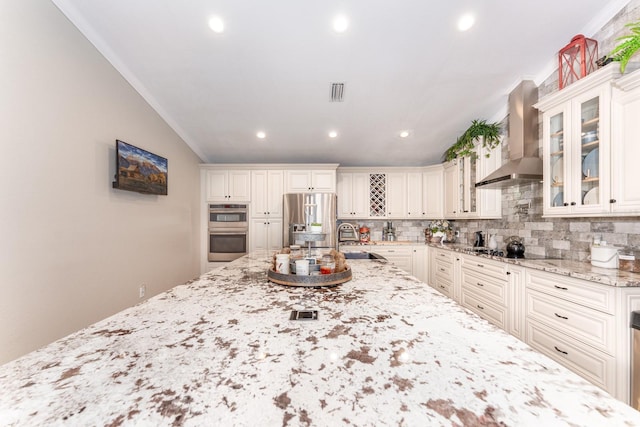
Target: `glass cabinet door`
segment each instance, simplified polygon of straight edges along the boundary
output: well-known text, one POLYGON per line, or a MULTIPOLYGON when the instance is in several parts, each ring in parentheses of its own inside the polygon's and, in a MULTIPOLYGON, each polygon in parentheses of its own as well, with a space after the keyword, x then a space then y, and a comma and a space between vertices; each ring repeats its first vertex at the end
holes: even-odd
POLYGON ((581 125, 580 132, 580 170, 576 171, 578 175, 580 184, 580 194, 576 195, 577 199, 577 204, 581 206, 600 205, 600 173, 599 169, 600 163, 599 159, 600 137, 600 106, 599 97, 596 96, 584 102, 580 103, 580 121, 581 125))
POLYGON ((550 206, 552 208, 567 206, 566 198, 565 165, 565 148, 564 139, 565 135, 564 122, 564 111, 550 117, 549 130, 550 128, 550 134, 549 138, 550 142, 549 156, 550 180, 544 184, 549 186, 548 190, 550 206))

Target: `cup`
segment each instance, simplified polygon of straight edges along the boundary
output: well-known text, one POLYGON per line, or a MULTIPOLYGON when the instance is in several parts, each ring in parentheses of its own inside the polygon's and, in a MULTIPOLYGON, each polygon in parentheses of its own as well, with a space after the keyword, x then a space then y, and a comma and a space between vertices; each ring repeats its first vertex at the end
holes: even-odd
POLYGON ((296 275, 309 275, 309 261, 305 259, 306 260, 296 260, 295 265, 296 263, 296 275))
POLYGON ((290 255, 288 254, 277 254, 276 257, 276 272, 283 274, 289 274, 290 272, 289 261, 290 263, 290 255))

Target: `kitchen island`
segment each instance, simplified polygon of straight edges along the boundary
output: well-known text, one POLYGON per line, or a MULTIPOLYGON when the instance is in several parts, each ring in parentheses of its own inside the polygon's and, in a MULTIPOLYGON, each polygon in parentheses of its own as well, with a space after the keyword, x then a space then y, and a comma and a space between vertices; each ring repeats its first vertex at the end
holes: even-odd
POLYGON ((102 321, 0 367, 0 425, 265 425, 269 426, 328 425, 466 425, 509 426, 570 425, 640 425, 640 413, 611 396, 388 263, 374 260, 350 260, 354 279, 337 287, 316 289, 287 287, 267 282, 268 253, 251 254, 102 321), (288 320, 292 309, 317 309, 318 320, 288 320))

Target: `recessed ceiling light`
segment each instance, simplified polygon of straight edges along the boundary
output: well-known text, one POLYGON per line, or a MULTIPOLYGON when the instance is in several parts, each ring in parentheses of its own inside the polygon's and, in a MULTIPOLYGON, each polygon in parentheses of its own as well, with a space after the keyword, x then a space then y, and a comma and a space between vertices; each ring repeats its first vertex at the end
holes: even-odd
POLYGON ((262 131, 258 131, 260 132, 257 132, 256 137, 257 135, 257 138, 261 139, 265 139, 266 137, 266 133, 262 131))
POLYGON ((410 134, 410 132, 405 130, 403 131, 401 131, 399 135, 402 138, 407 138, 410 134))
POLYGON ((338 135, 339 134, 335 131, 330 131, 328 134, 329 137, 332 138, 336 138, 338 135))
POLYGON ((209 27, 210 27, 212 31, 219 34, 224 32, 224 23, 222 19, 218 16, 212 16, 209 20, 209 27))
POLYGON ((475 17, 471 14, 466 14, 462 16, 461 16, 459 20, 458 21, 458 29, 461 31, 466 31, 468 30, 474 25, 475 21, 475 17))
POLYGON ((338 33, 342 33, 346 31, 348 27, 348 21, 346 17, 342 15, 339 15, 334 19, 333 24, 334 31, 338 33))

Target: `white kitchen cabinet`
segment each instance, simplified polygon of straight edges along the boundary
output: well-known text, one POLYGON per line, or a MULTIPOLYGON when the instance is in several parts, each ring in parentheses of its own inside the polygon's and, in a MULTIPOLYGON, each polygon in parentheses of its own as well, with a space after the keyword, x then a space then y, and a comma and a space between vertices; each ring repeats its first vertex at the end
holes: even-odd
POLYGON ((278 218, 283 216, 283 196, 284 174, 283 170, 253 170, 251 173, 251 218, 278 218))
POLYGON ((285 171, 286 190, 288 193, 311 192, 336 192, 336 173, 335 169, 329 169, 327 170, 289 170, 285 171))
POLYGON ((463 255, 461 269, 461 304, 502 329, 507 330, 509 323, 509 291, 507 269, 507 264, 501 262, 480 258, 475 255, 463 255))
POLYGON ((250 234, 250 243, 251 251, 262 250, 266 250, 273 251, 282 249, 283 227, 283 222, 282 218, 256 218, 251 220, 249 232, 250 234))
POLYGON ((446 218, 471 218, 484 219, 501 218, 501 189, 484 189, 475 187, 476 182, 487 176, 501 165, 501 158, 498 150, 489 151, 482 147, 481 142, 476 142, 475 155, 456 159, 444 165, 444 209, 446 218))
POLYGON ((612 394, 616 393, 616 367, 615 360, 617 335, 616 331, 615 306, 616 300, 614 287, 602 286, 577 279, 540 271, 526 270, 526 342, 535 349, 541 352, 612 394))
POLYGON ((399 218, 397 219, 407 218, 407 198, 406 173, 386 173, 387 195, 387 218, 399 218))
MULTIPOLYGON (((422 174, 423 181, 421 190, 422 206, 422 218, 427 219, 440 219, 445 218, 444 213, 444 169, 442 165, 438 165, 425 168, 422 174)), ((414 195, 409 187, 408 195, 410 198, 414 195)))
POLYGON ((618 145, 619 141, 611 142, 612 94, 614 79, 618 74, 619 67, 614 63, 595 72, 562 90, 547 96, 535 105, 543 114, 543 185, 544 216, 590 216, 605 215, 611 212, 611 148, 618 145))
POLYGON ((207 170, 206 175, 207 201, 220 202, 247 202, 251 201, 251 180, 250 171, 246 170, 207 170))
POLYGON ((610 202, 611 212, 615 214, 640 214, 640 186, 638 182, 640 178, 640 169, 637 164, 640 157, 640 106, 640 71, 636 71, 616 81, 616 86, 620 89, 614 89, 612 107, 612 121, 611 168, 611 185, 610 202))
POLYGON ((341 173, 337 174, 337 191, 338 219, 352 218, 354 219, 363 218, 368 218, 369 214, 369 173, 341 173))
POLYGON ((410 274, 413 272, 413 252, 412 247, 400 245, 390 245, 388 246, 376 246, 372 247, 371 251, 382 256, 399 268, 410 274))
POLYGON ((525 341, 526 336, 525 327, 525 268, 510 264, 507 268, 509 295, 508 310, 509 308, 507 332, 521 340, 525 341))
POLYGON ((432 247, 429 251, 430 260, 429 265, 429 284, 435 289, 447 296, 457 301, 456 294, 456 290, 454 284, 456 276, 454 272, 455 265, 455 258, 457 254, 451 251, 432 247))
POLYGON ((412 219, 420 219, 424 218, 423 199, 423 172, 410 172, 406 174, 406 213, 405 218, 412 219))
POLYGON ((428 267, 429 263, 428 250, 428 246, 419 246, 417 245, 413 247, 412 262, 412 275, 424 282, 428 284, 428 267))

